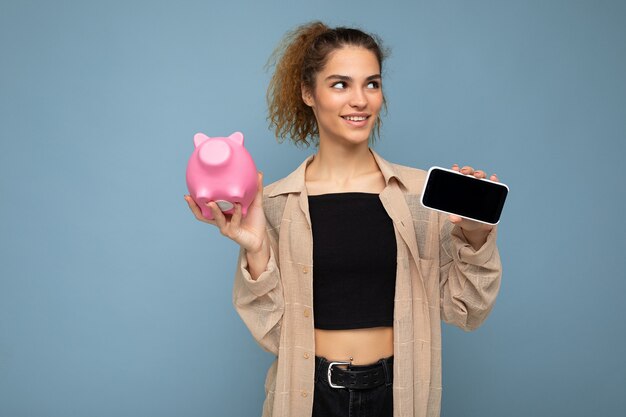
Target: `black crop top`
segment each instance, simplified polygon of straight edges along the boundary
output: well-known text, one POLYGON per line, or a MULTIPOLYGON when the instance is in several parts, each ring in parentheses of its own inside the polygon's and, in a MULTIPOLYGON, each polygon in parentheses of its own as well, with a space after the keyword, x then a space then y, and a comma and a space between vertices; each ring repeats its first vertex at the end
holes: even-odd
POLYGON ((377 194, 349 192, 309 196, 309 209, 311 218, 313 239, 313 299, 315 328, 331 330, 366 328, 384 326, 393 326, 393 321, 397 251, 394 227, 377 194))

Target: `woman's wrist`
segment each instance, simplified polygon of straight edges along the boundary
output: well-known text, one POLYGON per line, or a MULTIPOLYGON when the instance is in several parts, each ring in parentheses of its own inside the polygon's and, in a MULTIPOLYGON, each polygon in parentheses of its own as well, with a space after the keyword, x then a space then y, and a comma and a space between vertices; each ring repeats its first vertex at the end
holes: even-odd
POLYGON ((267 268, 269 262, 270 256, 270 250, 269 245, 266 238, 264 238, 259 249, 255 251, 246 250, 246 256, 248 264, 248 270, 253 280, 256 280, 267 268))
POLYGON ((493 227, 489 226, 484 227, 486 228, 481 228, 470 230, 468 230, 461 228, 461 230, 467 241, 473 248, 475 250, 479 250, 484 244, 487 240, 487 238, 492 231, 493 227))

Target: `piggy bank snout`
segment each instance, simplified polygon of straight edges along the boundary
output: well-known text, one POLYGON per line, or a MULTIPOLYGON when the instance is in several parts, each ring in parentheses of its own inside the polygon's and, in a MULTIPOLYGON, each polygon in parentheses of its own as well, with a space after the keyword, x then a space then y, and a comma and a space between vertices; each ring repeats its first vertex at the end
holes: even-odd
POLYGON ((198 153, 198 157, 202 164, 208 167, 219 167, 225 165, 231 157, 232 152, 230 147, 222 141, 218 140, 209 140, 203 144, 198 153))

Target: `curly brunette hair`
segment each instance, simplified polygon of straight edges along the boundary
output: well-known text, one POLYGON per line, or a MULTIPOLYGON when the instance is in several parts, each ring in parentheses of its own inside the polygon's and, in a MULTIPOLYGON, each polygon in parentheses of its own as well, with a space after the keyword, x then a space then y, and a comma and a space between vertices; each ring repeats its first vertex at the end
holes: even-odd
MULTIPOLYGON (((325 66, 332 52, 346 46, 355 46, 365 48, 376 55, 382 74, 382 63, 388 52, 380 47, 381 42, 374 36, 357 29, 343 27, 331 28, 320 22, 315 21, 298 27, 287 33, 268 61, 268 67, 276 67, 269 84, 267 94, 269 127, 274 130, 277 139, 281 142, 288 137, 297 145, 308 147, 311 143, 318 143, 319 133, 316 119, 311 108, 305 104, 302 98, 302 87, 312 90, 315 88, 315 77, 325 66)), ((374 128, 375 135, 379 133, 381 120, 379 115, 374 128)), ((383 106, 387 105, 383 95, 383 106)))

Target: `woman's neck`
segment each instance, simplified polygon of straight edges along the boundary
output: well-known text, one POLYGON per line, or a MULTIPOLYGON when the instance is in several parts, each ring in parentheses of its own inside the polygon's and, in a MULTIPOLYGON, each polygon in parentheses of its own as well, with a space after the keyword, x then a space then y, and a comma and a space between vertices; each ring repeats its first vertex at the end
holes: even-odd
POLYGON ((319 149, 313 160, 307 167, 305 178, 309 194, 317 194, 333 192, 363 191, 368 192, 380 192, 384 186, 384 180, 372 153, 370 152, 369 147, 360 145, 351 147, 326 145, 321 142, 319 149))

